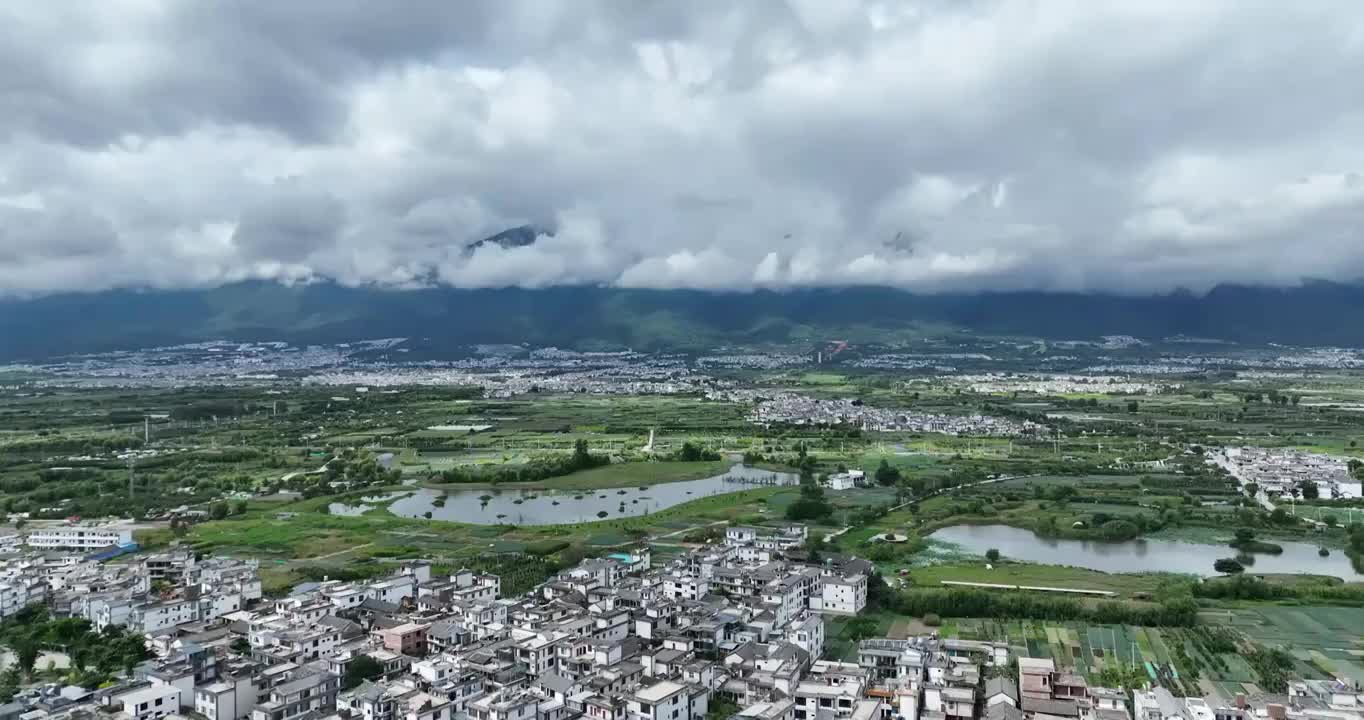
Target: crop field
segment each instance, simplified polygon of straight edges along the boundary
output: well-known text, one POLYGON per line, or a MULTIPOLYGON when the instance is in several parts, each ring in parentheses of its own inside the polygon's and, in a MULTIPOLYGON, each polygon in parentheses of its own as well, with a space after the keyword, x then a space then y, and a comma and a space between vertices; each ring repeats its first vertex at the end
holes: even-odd
MULTIPOLYGON (((1229 698, 1240 692, 1254 692, 1262 680, 1244 656, 1251 640, 1272 648, 1284 644, 1238 631, 1244 628, 1206 627, 1179 629, 1042 621, 1002 621, 987 619, 961 619, 944 628, 944 634, 967 639, 1007 642, 1016 656, 1053 659, 1059 667, 1073 667, 1093 684, 1099 684, 1101 672, 1121 670, 1144 673, 1148 678, 1189 694, 1214 692, 1229 698)), ((1327 654, 1324 647, 1332 642, 1319 634, 1298 639, 1292 647, 1295 660, 1294 674, 1306 678, 1326 679, 1332 674, 1312 658, 1327 654)), ((1309 608, 1314 613, 1341 610, 1337 608, 1309 608)), ((1344 673, 1343 661, 1331 659, 1336 669, 1344 673)))
POLYGON ((1336 607, 1259 605, 1252 607, 1235 609, 1225 622, 1261 644, 1288 648, 1300 665, 1308 666, 1322 674, 1335 674, 1364 683, 1364 608, 1336 607))

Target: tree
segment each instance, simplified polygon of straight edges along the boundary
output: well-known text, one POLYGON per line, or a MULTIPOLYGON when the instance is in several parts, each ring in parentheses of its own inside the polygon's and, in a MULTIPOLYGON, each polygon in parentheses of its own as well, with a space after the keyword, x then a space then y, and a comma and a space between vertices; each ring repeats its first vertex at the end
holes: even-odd
POLYGON ((895 485, 901 478, 901 474, 898 468, 891 466, 886 459, 882 459, 875 472, 874 478, 879 485, 886 486, 895 485))
POLYGON ((1301 493, 1303 499, 1308 500, 1316 500, 1319 496, 1319 489, 1316 483, 1312 481, 1304 481, 1299 485, 1301 493))
POLYGON ((1139 409, 1139 405, 1138 401, 1134 400, 1129 400, 1126 407, 1128 413, 1136 413, 1139 409))
POLYGON ((1215 561, 1213 569, 1220 573, 1232 575, 1238 574, 1244 572, 1244 567, 1240 562, 1233 558, 1223 558, 1215 561))
POLYGON ((986 551, 985 556, 988 561, 992 563, 996 563, 1001 559, 1001 554, 999 550, 995 548, 991 548, 986 551))
POLYGON ((800 487, 800 497, 788 506, 786 513, 787 518, 793 520, 813 520, 829 516, 832 512, 832 507, 827 503, 823 488, 811 475, 803 472, 800 487))
POLYGON ((35 668, 35 664, 40 652, 38 644, 29 638, 24 638, 12 643, 12 648, 15 654, 17 667, 24 673, 31 676, 35 668))
POLYGON ((359 686, 362 682, 373 680, 381 676, 383 672, 383 665, 367 654, 361 654, 354 657, 347 666, 342 685, 342 690, 349 690, 359 686))
POLYGON ((876 621, 865 615, 861 615, 856 617, 848 623, 847 628, 848 636, 855 642, 870 637, 875 634, 877 626, 876 621))
POLYGON ((1254 540, 1255 533, 1252 529, 1243 527, 1237 529, 1235 532, 1235 539, 1237 543, 1246 543, 1254 540))
POLYGON ((238 500, 233 504, 232 513, 234 515, 243 515, 247 510, 247 502, 244 500, 238 500))
POLYGON ((1258 483, 1250 482, 1245 484, 1244 488, 1247 495, 1252 498, 1257 496, 1259 492, 1259 487, 1258 483))
POLYGON ((888 609, 894 598, 894 593, 879 572, 874 572, 868 579, 866 606, 867 610, 872 611, 888 609))
POLYGON ((209 512, 211 519, 216 520, 223 520, 229 515, 229 508, 227 503, 223 502, 212 503, 209 512))
POLYGON ((251 648, 249 640, 243 637, 235 639, 230 645, 230 649, 234 652, 245 655, 249 653, 251 648))

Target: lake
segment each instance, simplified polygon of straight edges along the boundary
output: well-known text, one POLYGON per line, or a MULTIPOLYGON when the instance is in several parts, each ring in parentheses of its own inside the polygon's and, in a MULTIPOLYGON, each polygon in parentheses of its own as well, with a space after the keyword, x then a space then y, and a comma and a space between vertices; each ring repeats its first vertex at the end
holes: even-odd
MULTIPOLYGON (((479 524, 553 525, 642 516, 700 498, 774 484, 789 485, 799 483, 798 475, 736 465, 724 474, 702 479, 658 484, 643 488, 637 487, 566 491, 523 489, 436 490, 422 489, 397 499, 389 505, 389 512, 402 517, 423 518, 430 511, 432 519, 479 524), (597 516, 602 510, 608 514, 604 519, 597 516), (436 504, 443 497, 443 505, 436 504)), ((332 504, 331 511, 339 515, 356 513, 359 505, 332 504)))
MULTIPOLYGON (((959 525, 942 529, 929 535, 929 539, 955 545, 970 553, 982 555, 990 548, 998 549, 1005 558, 1036 563, 1078 567, 1112 573, 1164 572, 1210 576, 1219 575, 1212 569, 1215 559, 1239 556, 1240 552, 1227 546, 1169 540, 1143 539, 1115 543, 1047 538, 1040 537, 1028 530, 1002 525, 959 525)), ((1340 550, 1333 550, 1328 558, 1318 556, 1318 546, 1306 543, 1273 541, 1284 548, 1280 555, 1255 554, 1253 565, 1247 565, 1246 572, 1254 574, 1309 574, 1334 576, 1351 581, 1364 580, 1364 576, 1354 570, 1348 557, 1340 550)))

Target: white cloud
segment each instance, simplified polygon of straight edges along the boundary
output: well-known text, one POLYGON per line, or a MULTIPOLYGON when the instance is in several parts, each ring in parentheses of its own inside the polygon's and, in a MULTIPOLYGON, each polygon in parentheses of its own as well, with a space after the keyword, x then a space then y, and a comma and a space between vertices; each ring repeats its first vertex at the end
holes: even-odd
POLYGON ((1364 10, 1344 0, 1298 6, 1219 0, 1200 2, 814 2, 574 3, 570 8, 529 0, 416 1, 400 15, 377 6, 312 0, 244 5, 156 0, 109 0, 94 12, 32 2, 0 9, 0 63, 28 70, 0 80, 0 293, 208 285, 258 277, 407 285, 433 281, 466 287, 614 284, 633 287, 734 288, 882 284, 927 291, 1018 288, 1156 291, 1229 282, 1291 284, 1308 277, 1354 279, 1364 272, 1364 118, 1354 90, 1364 58, 1364 10), (466 247, 481 238, 523 223, 554 230, 528 248, 466 247))

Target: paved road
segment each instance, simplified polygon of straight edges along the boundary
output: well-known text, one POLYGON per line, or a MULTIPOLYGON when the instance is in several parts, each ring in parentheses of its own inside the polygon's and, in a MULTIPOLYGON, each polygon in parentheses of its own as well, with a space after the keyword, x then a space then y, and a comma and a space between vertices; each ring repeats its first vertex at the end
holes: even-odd
MULTIPOLYGON (((1214 463, 1228 472, 1238 483, 1244 492, 1245 486, 1249 481, 1240 474, 1240 470, 1236 463, 1232 462, 1225 452, 1214 452, 1211 457, 1214 463)), ((1278 507, 1263 489, 1259 489, 1255 498, 1258 503, 1268 512, 1272 512, 1278 507)), ((1299 519, 1312 525, 1319 526, 1324 526, 1325 522, 1301 516, 1299 519)), ((1293 513, 1296 518, 1295 507, 1293 513)))
MULTIPOLYGON (((1248 480, 1241 475, 1239 467, 1228 456, 1225 452, 1214 452, 1212 456, 1213 462, 1231 475, 1239 484, 1243 492, 1248 480)), ((1272 512, 1277 508, 1268 495, 1263 489, 1259 489, 1255 498, 1267 512, 1272 512)))

